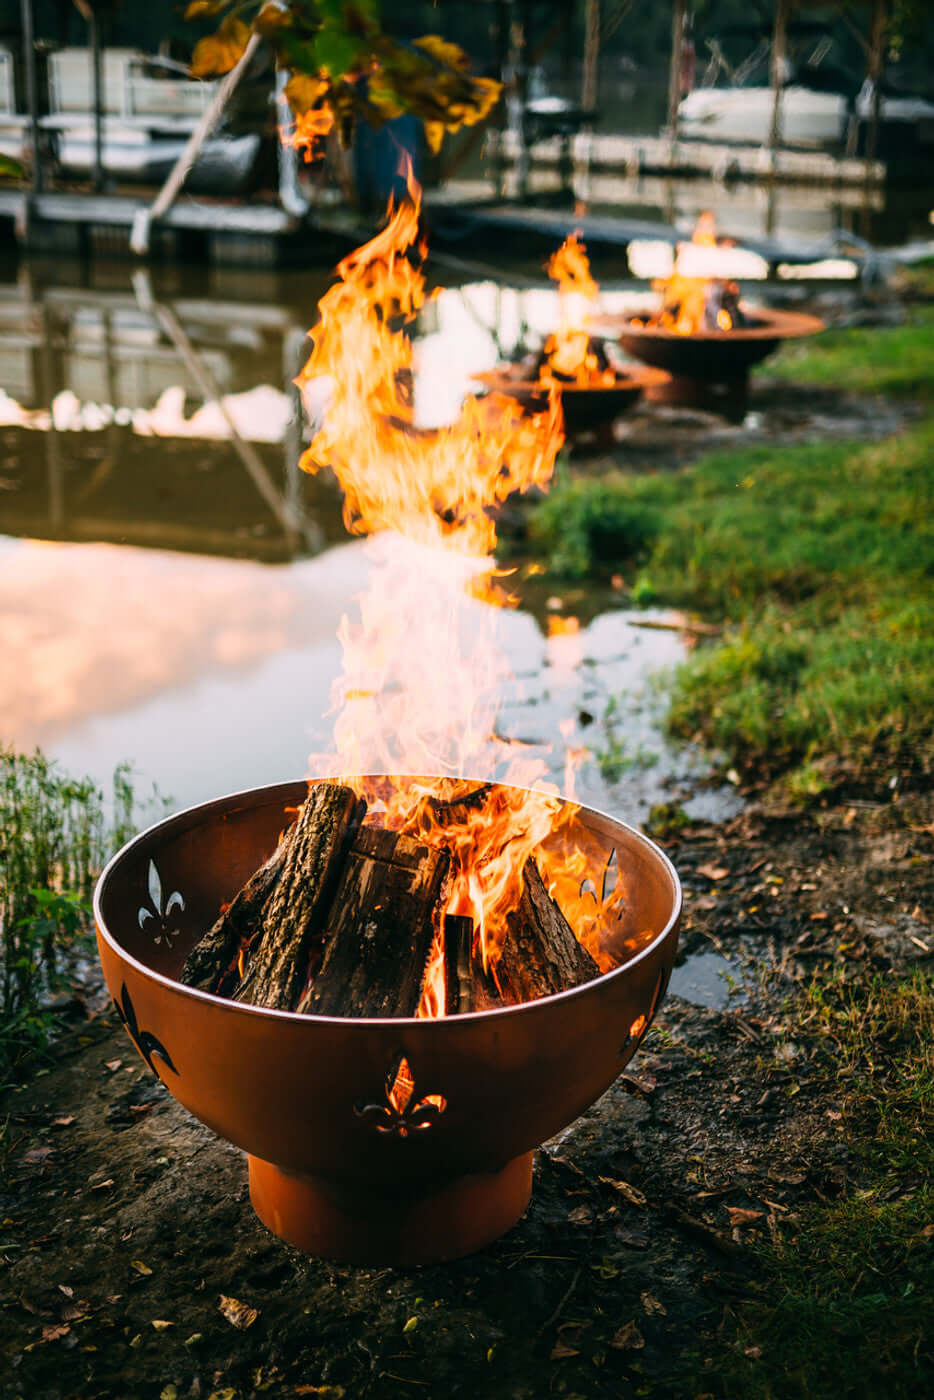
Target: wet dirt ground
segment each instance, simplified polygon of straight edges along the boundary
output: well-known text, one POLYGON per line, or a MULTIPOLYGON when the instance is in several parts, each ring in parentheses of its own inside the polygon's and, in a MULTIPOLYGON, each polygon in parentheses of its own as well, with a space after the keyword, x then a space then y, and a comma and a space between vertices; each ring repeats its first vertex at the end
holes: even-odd
POLYGON ((754 1242, 789 1228, 801 1209, 858 1188, 860 1167, 841 1123, 837 1086, 819 1075, 802 1045, 788 1047, 783 1007, 814 970, 838 971, 858 982, 873 972, 931 966, 934 818, 929 776, 884 758, 864 772, 831 774, 825 803, 807 815, 755 798, 732 820, 713 826, 695 823, 664 842, 686 886, 683 950, 692 957, 713 952, 736 970, 720 1010, 669 995, 641 1052, 591 1111, 537 1153, 532 1203, 521 1221, 494 1245, 463 1261, 409 1270, 355 1268, 307 1258, 265 1231, 249 1208, 244 1157, 180 1109, 139 1058, 111 1011, 79 1020, 40 1072, 6 1098, 0 1248, 0 1395, 40 1400, 86 1397, 240 1400, 261 1396, 382 1397, 599 1397, 717 1395, 716 1374, 692 1386, 721 1322, 755 1277, 754 1242))

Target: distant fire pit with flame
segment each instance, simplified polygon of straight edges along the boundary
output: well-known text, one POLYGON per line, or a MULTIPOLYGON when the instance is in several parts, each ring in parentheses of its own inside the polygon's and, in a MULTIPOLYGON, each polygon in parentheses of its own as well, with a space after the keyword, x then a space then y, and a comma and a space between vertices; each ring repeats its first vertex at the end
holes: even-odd
POLYGON ((609 880, 621 889, 602 943, 618 953, 621 965, 572 990, 506 1008, 431 1019, 316 1016, 256 1008, 196 990, 176 980, 187 956, 224 905, 269 853, 308 786, 298 781, 239 793, 170 817, 135 838, 113 858, 100 879, 95 899, 99 951, 109 990, 139 1053, 183 1106, 248 1154, 251 1199, 259 1217, 287 1242, 318 1255, 346 1260, 404 1265, 464 1255, 496 1238, 520 1218, 530 1195, 533 1149, 583 1112, 610 1085, 638 1048, 664 994, 676 951, 681 892, 675 870, 655 844, 625 825, 585 807, 577 809, 568 828, 587 859, 580 897, 602 898, 609 880))
POLYGON ((650 389, 661 389, 669 377, 661 370, 625 366, 600 334, 592 332, 599 288, 592 277, 585 249, 578 235, 572 233, 550 259, 547 268, 550 277, 559 284, 559 322, 538 353, 473 377, 491 390, 511 396, 531 412, 544 412, 550 392, 560 394, 565 435, 571 440, 594 433, 600 440, 609 437, 612 423, 635 404, 650 389))
POLYGON ((668 373, 668 379, 648 387, 645 397, 657 402, 722 410, 733 417, 746 411, 749 369, 772 353, 783 340, 812 335, 825 328, 822 320, 804 314, 745 307, 736 281, 722 273, 730 258, 730 241, 717 239, 712 215, 703 214, 689 242, 680 244, 672 276, 653 285, 661 294, 660 306, 650 317, 604 318, 599 325, 604 334, 614 330, 623 349, 635 359, 668 373))
POLYGON ((646 398, 652 401, 695 407, 723 408, 726 412, 744 412, 748 398, 748 379, 751 368, 776 350, 782 341, 812 335, 824 329, 824 322, 808 314, 758 309, 744 312, 742 324, 730 329, 701 329, 683 333, 667 327, 642 323, 637 319, 617 323, 619 344, 629 355, 667 373, 663 379, 646 387, 646 398))
MULTIPOLYGON (((558 380, 566 437, 572 441, 587 434, 606 435, 613 422, 634 407, 640 399, 667 384, 670 376, 662 370, 644 367, 611 370, 605 383, 581 385, 571 381, 562 383, 558 380)), ((531 412, 543 412, 547 404, 547 387, 538 380, 538 365, 521 363, 505 365, 497 370, 475 374, 474 378, 491 390, 514 398, 531 412)))

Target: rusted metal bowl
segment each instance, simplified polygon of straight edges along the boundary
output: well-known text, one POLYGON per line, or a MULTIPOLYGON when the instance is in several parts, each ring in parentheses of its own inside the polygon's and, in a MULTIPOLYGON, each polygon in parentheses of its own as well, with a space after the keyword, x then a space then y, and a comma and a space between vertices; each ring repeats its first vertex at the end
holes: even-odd
POLYGON ((666 370, 671 376, 723 381, 745 377, 751 367, 771 354, 783 340, 812 335, 824 329, 823 321, 811 315, 777 310, 745 308, 749 323, 734 330, 708 330, 685 335, 662 328, 633 325, 632 319, 603 318, 599 327, 604 335, 614 328, 619 344, 627 353, 646 364, 666 370))
POLYGON ((308 788, 301 780, 234 794, 172 816, 134 838, 107 864, 94 893, 99 952, 110 994, 138 1051, 178 1101, 216 1132, 248 1153, 251 1200, 262 1221, 286 1241, 315 1254, 354 1261, 410 1264, 466 1254, 496 1238, 518 1219, 530 1198, 532 1149, 580 1115, 613 1081, 636 1050, 665 992, 675 955, 681 900, 678 876, 661 850, 634 829, 585 807, 575 819, 575 835, 588 857, 596 889, 615 858, 626 896, 611 941, 649 930, 650 942, 632 961, 584 986, 515 1007, 432 1020, 317 1017, 241 1005, 182 985, 175 980, 191 948, 250 874, 267 858, 308 788), (415 1085, 401 1108, 387 1094, 404 1056, 415 1085))
MULTIPOLYGON (((567 436, 573 437, 601 429, 626 413, 650 388, 659 387, 668 380, 668 375, 657 369, 635 367, 618 375, 613 385, 587 387, 568 384, 561 386, 560 392, 567 436)), ((491 390, 511 396, 531 412, 541 412, 547 405, 547 393, 539 382, 524 378, 521 366, 507 365, 500 369, 476 374, 473 378, 491 390)))

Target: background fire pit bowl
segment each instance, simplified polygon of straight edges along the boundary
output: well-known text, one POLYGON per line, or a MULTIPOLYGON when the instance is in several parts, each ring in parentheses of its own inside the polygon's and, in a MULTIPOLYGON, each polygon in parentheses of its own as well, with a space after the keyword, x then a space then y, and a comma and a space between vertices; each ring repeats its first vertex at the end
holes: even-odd
MULTIPOLYGON (((776 310, 758 309, 746 312, 748 324, 732 330, 704 330, 684 335, 664 328, 634 325, 631 320, 614 318, 612 324, 621 347, 634 358, 669 373, 667 379, 646 387, 646 397, 652 401, 696 407, 722 407, 744 412, 748 394, 748 377, 751 367, 770 355, 783 340, 813 335, 824 329, 824 322, 811 315, 776 310)), ((607 336, 611 328, 610 318, 601 318, 600 331, 607 336)))
MULTIPOLYGON (((668 381, 669 375, 661 370, 634 366, 631 370, 620 374, 614 384, 605 386, 562 385, 560 389, 566 435, 572 439, 588 433, 605 434, 615 420, 631 409, 642 396, 653 389, 661 389, 668 381)), ((500 369, 476 374, 472 377, 491 390, 512 396, 530 412, 541 412, 547 407, 547 392, 538 381, 524 378, 521 365, 507 365, 500 369)))
POLYGON ((681 895, 678 876, 662 852, 637 831, 587 808, 575 820, 575 835, 592 862, 591 877, 598 892, 614 851, 626 894, 615 937, 651 930, 651 942, 630 963, 579 988, 514 1007, 435 1020, 314 1017, 242 1006, 174 981, 189 951, 245 880, 267 858, 308 788, 301 780, 235 794, 172 816, 134 838, 107 864, 94 895, 99 951, 108 987, 137 1050, 182 1105, 248 1154, 251 1203, 265 1224, 289 1243, 318 1255, 351 1261, 405 1265, 463 1255, 495 1239, 519 1218, 529 1199, 533 1149, 583 1112, 610 1085, 637 1049, 666 989, 676 950, 681 895), (415 1085, 401 1107, 388 1094, 404 1056, 415 1085))

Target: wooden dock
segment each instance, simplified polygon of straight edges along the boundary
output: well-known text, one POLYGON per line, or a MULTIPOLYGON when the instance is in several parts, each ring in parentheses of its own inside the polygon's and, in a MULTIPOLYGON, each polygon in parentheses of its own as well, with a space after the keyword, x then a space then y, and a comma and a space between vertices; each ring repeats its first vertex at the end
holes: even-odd
MULTIPOLYGON (((555 136, 537 142, 527 150, 531 164, 550 167, 570 164, 576 176, 591 170, 611 170, 626 174, 657 173, 686 176, 705 175, 718 180, 771 178, 776 180, 836 186, 882 184, 887 174, 884 161, 836 156, 830 152, 780 148, 772 152, 766 146, 684 139, 670 140, 662 135, 624 135, 608 133, 582 132, 567 138, 555 136)), ((488 150, 493 160, 515 162, 521 153, 517 132, 492 130, 488 134, 488 150)))

